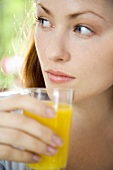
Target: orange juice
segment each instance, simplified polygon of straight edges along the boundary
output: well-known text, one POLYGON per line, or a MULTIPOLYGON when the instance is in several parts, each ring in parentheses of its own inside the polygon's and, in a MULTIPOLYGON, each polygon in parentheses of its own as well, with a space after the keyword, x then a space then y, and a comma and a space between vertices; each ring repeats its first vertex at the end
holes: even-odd
MULTIPOLYGON (((48 118, 40 117, 34 114, 24 111, 24 114, 36 120, 44 125, 45 125, 51 128, 57 134, 63 139, 63 143, 64 143, 62 147, 59 147, 57 154, 53 156, 49 156, 41 155, 42 159, 39 163, 32 164, 28 164, 27 166, 32 169, 35 170, 60 170, 66 167, 68 154, 69 139, 70 135, 70 129, 72 114, 72 106, 71 106, 67 104, 59 104, 59 106, 56 112, 56 117, 54 118, 48 118)), ((49 102, 50 105, 53 105, 52 102, 49 102)))

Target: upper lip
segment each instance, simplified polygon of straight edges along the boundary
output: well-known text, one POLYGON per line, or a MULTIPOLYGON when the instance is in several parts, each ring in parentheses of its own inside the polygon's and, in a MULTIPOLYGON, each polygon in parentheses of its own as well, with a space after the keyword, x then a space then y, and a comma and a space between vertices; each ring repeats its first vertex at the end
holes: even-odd
POLYGON ((72 76, 64 73, 64 72, 59 71, 50 69, 51 70, 47 70, 46 72, 57 76, 61 76, 73 78, 76 78, 72 76))

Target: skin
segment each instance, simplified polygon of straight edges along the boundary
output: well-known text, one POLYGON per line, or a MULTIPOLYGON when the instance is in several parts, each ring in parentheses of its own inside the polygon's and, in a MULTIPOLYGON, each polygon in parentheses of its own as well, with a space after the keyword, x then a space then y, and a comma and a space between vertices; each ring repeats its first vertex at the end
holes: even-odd
POLYGON ((50 129, 42 125, 36 121, 27 117, 23 115, 15 114, 11 114, 11 111, 14 111, 19 109, 24 110, 26 110, 35 114, 45 117, 50 118, 55 116, 55 113, 53 109, 39 101, 38 101, 34 98, 32 98, 28 96, 14 95, 16 96, 9 97, 5 99, 1 99, 0 102, 0 151, 1 149, 0 156, 0 160, 4 160, 20 162, 25 162, 34 163, 40 161, 40 156, 38 155, 43 153, 43 154, 51 156, 55 154, 57 151, 57 147, 62 145, 62 140, 50 129), (24 148, 24 150, 19 150, 13 146, 19 147, 20 148, 24 148), (35 130, 38 129, 37 131, 35 130))
MULTIPOLYGON (((113 98, 113 44, 112 40, 113 36, 113 23, 112 14, 113 16, 111 1, 99 0, 55 0, 57 1, 49 0, 41 0, 37 2, 46 7, 55 15, 53 17, 47 14, 42 8, 37 5, 37 16, 47 20, 44 28, 41 21, 37 23, 35 34, 35 42, 44 77, 45 81, 47 87, 69 87, 75 89, 75 101, 74 99, 75 109, 73 115, 72 135, 71 136, 70 153, 68 165, 66 170, 113 170, 113 119, 113 105, 112 107, 113 98), (77 78, 67 83, 57 84, 50 82, 45 71, 50 68, 62 71, 77 78), (78 15, 72 19, 66 19, 66 15, 73 13, 83 12, 84 10, 93 11, 94 15, 90 12, 86 14, 78 15), (77 25, 83 25, 78 32, 77 25), (97 16, 96 14, 100 15, 101 17, 97 16), (88 27, 87 30, 84 26, 88 27)), ((43 113, 45 117, 51 117, 55 115, 54 111, 48 112, 48 106, 47 106, 36 100, 27 96, 21 96, 17 95, 8 98, 0 100, 0 159, 5 160, 21 162, 39 162, 39 153, 49 154, 53 155, 56 151, 58 146, 62 144, 62 142, 51 129, 43 126, 39 123, 23 115, 19 115, 11 114, 10 111, 18 109, 22 109, 38 114, 43 113), (19 150, 11 146, 18 146, 26 150, 19 150)))
POLYGON ((75 110, 73 114, 73 124, 72 129, 69 160, 67 170, 85 170, 83 169, 92 170, 113 170, 113 21, 112 17, 113 13, 112 1, 99 0, 101 1, 95 0, 65 0, 39 0, 37 3, 37 10, 36 15, 38 19, 35 34, 35 42, 38 55, 41 65, 45 82, 47 87, 69 87, 75 89, 75 97, 74 101, 75 105, 75 110), (77 78, 72 81, 60 84, 54 83, 50 81, 46 72, 49 69, 58 70, 77 78), (67 17, 71 14, 76 14, 73 18, 67 17), (89 12, 84 12, 85 11, 91 11, 89 12), (49 13, 46 11, 49 10, 49 13))

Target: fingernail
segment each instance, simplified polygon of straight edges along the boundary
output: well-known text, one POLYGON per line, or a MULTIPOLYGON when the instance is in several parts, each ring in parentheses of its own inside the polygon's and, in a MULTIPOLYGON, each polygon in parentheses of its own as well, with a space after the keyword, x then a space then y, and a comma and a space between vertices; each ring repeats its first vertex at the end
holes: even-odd
POLYGON ((53 136, 53 141, 56 145, 61 146, 63 145, 63 142, 61 138, 60 138, 56 135, 53 136))
POLYGON ((51 156, 52 155, 56 154, 57 153, 57 149, 55 148, 50 147, 52 146, 48 146, 47 149, 47 153, 46 154, 51 156))
POLYGON ((42 159, 38 156, 36 155, 33 155, 33 159, 32 157, 33 162, 38 162, 42 159))
POLYGON ((54 117, 55 117, 55 112, 52 108, 48 107, 47 107, 46 111, 47 115, 47 117, 51 117, 49 118, 54 117))

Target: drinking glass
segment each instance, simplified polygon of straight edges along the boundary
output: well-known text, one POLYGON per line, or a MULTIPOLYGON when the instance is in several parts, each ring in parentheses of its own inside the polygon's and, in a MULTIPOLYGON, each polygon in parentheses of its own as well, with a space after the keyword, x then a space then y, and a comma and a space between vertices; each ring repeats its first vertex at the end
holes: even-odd
POLYGON ((68 156, 68 151, 70 135, 71 124, 72 114, 72 107, 74 95, 74 93, 72 89, 68 89, 62 88, 61 89, 55 88, 54 89, 50 88, 25 88, 27 89, 22 89, 22 94, 25 95, 29 95, 36 98, 38 100, 42 100, 42 102, 43 102, 54 108, 56 113, 55 117, 51 118, 45 118, 31 113, 25 110, 23 110, 23 114, 32 118, 36 120, 42 124, 52 129, 63 141, 63 146, 59 147, 58 150, 57 154, 56 154, 53 156, 40 155, 42 159, 41 160, 39 163, 28 164, 26 165, 28 170, 63 170, 66 168, 68 156))

